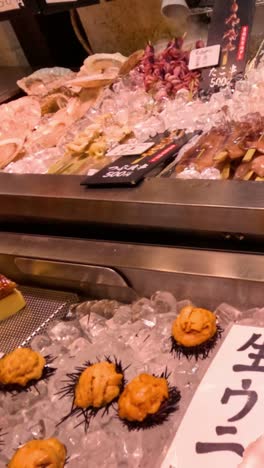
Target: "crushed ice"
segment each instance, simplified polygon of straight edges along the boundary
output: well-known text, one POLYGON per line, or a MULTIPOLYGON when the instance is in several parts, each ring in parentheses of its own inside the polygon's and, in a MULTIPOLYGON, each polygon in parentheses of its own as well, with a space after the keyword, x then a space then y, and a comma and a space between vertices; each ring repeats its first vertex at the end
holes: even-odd
MULTIPOLYGON (((124 305, 114 301, 89 301, 75 306, 70 309, 64 321, 52 323, 45 335, 35 337, 31 344, 33 349, 45 355, 51 354, 56 357, 57 373, 47 382, 41 381, 32 391, 14 396, 0 394, 0 426, 6 435, 0 453, 0 466, 6 464, 18 446, 33 438, 58 437, 67 447, 69 458, 68 468, 86 468, 89 460, 89 468, 159 467, 162 459, 196 388, 216 352, 215 349, 207 360, 195 362, 184 359, 177 360, 170 353, 170 336, 172 322, 183 306, 190 304, 190 300, 178 302, 170 292, 157 292, 149 299, 143 298, 130 305, 124 305), (72 401, 65 399, 60 399, 56 394, 61 387, 66 375, 87 360, 94 361, 98 358, 104 359, 105 355, 115 356, 122 361, 124 366, 131 365, 126 372, 127 381, 142 372, 159 374, 167 368, 171 373, 170 382, 178 387, 182 394, 179 410, 171 416, 169 420, 160 427, 144 431, 130 433, 116 417, 114 410, 102 417, 100 413, 91 423, 87 435, 82 426, 75 428, 76 422, 72 417, 60 426, 56 425, 69 409, 72 401)), ((227 304, 221 304, 216 311, 220 325, 227 330, 230 324, 236 322, 252 325, 264 324, 264 309, 255 309, 243 313, 227 304)))

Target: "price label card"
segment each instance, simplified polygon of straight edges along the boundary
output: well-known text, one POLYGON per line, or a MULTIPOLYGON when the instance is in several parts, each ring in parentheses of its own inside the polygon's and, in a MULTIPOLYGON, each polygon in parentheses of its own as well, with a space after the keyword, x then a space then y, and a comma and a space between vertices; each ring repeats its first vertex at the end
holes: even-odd
POLYGON ((0 13, 15 10, 20 9, 20 8, 25 6, 23 0, 0 0, 0 13))
POLYGON ((214 46, 210 46, 192 50, 190 54, 189 67, 190 70, 193 70, 203 68, 210 67, 218 65, 220 56, 220 45, 212 45, 214 46))
POLYGON ((149 156, 140 156, 142 155, 134 156, 131 161, 131 156, 123 156, 101 170, 93 176, 89 177, 84 181, 84 185, 93 186, 131 186, 135 185, 143 179, 153 169, 158 165, 169 160, 170 158, 174 157, 178 150, 178 145, 175 143, 171 143, 161 150, 149 156))
POLYGON ((213 46, 217 44, 221 46, 220 57, 217 65, 206 65, 206 68, 202 71, 201 88, 202 93, 209 94, 216 92, 229 85, 234 86, 237 80, 243 78, 247 61, 249 42, 254 17, 256 0, 233 0, 231 1, 215 0, 211 23, 209 29, 207 46, 213 46))
MULTIPOLYGON (((82 185, 87 185, 88 187, 105 186, 134 186, 146 177, 155 168, 160 165, 169 163, 177 154, 180 148, 190 139, 190 135, 183 134, 183 135, 176 139, 174 133, 163 137, 158 143, 149 143, 147 145, 140 145, 140 149, 145 151, 142 154, 133 154, 129 151, 130 154, 122 156, 95 174, 86 178, 82 185)), ((139 146, 137 145, 137 151, 139 151, 139 146)), ((123 145, 128 147, 130 145, 123 145)))
POLYGON ((153 146, 154 146, 154 142, 146 142, 148 143, 144 143, 140 144, 139 143, 131 144, 125 144, 119 145, 112 149, 112 150, 108 151, 107 156, 120 156, 129 155, 133 156, 135 155, 142 154, 153 146))

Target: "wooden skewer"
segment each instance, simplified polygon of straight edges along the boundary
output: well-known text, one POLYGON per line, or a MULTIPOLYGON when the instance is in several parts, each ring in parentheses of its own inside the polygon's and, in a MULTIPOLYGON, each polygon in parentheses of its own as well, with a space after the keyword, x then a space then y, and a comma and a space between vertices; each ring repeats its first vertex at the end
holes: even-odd
POLYGON ((202 156, 205 151, 205 148, 203 148, 199 153, 196 158, 197 159, 198 159, 202 156))
POLYGON ((213 160, 214 158, 214 161, 222 162, 225 161, 225 160, 228 155, 228 151, 223 151, 219 152, 216 156, 214 156, 213 160))
POLYGON ((254 173, 255 172, 251 170, 244 176, 243 180, 250 180, 250 179, 254 173))
POLYGON ((223 179, 227 180, 229 178, 230 174, 230 163, 228 163, 230 162, 226 163, 222 171, 221 175, 223 179))
POLYGON ((227 64, 228 60, 228 53, 227 52, 223 54, 222 61, 222 66, 225 66, 227 64))
MULTIPOLYGON (((254 155, 257 150, 257 148, 251 148, 249 149, 248 149, 243 159, 243 162, 250 162, 252 159, 254 155)), ((262 139, 264 135, 264 134, 261 134, 260 139, 259 137, 258 141, 259 143, 262 139)))
POLYGON ((249 148, 251 149, 248 149, 245 155, 242 160, 244 162, 250 162, 252 159, 256 151, 257 150, 253 148, 249 148))
POLYGON ((193 96, 194 80, 192 80, 190 85, 190 89, 188 99, 190 101, 192 101, 193 97, 193 96))

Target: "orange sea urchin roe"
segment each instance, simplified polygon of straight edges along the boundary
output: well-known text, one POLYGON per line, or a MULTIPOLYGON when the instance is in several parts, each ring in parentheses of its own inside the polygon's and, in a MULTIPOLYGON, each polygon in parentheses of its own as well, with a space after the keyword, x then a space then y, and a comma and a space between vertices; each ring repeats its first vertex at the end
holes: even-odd
POLYGON ((162 378, 158 378, 148 374, 140 374, 129 383, 121 395, 118 402, 119 410, 119 416, 121 419, 125 419, 129 421, 143 421, 148 415, 156 413, 159 409, 164 400, 168 398, 168 385, 166 379, 162 378))
POLYGON ((52 438, 44 440, 34 440, 30 441, 16 451, 14 455, 8 465, 8 468, 38 468, 42 467, 49 468, 63 468, 65 464, 66 456, 66 449, 64 445, 55 438, 52 438))
POLYGON ((17 348, 12 352, 3 357, 0 361, 0 383, 5 385, 10 384, 17 384, 21 386, 26 386, 29 381, 34 380, 38 380, 42 375, 44 367, 46 362, 43 356, 36 352, 28 348, 17 348))
POLYGON ((216 318, 215 314, 208 310, 191 306, 185 306, 181 311, 174 322, 172 328, 172 334, 175 340, 180 344, 186 347, 191 347, 199 345, 205 342, 214 336, 217 330, 216 325, 216 318))
POLYGON ((115 365, 107 362, 101 362, 90 366, 82 373, 75 389, 75 406, 82 408, 87 408, 91 406, 97 408, 99 408, 106 405, 115 399, 119 395, 123 377, 123 374, 117 373, 115 365))

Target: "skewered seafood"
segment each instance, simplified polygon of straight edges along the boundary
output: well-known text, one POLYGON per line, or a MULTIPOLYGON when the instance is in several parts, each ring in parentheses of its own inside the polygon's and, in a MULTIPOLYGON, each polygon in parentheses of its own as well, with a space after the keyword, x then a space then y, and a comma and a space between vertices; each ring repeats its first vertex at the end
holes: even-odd
POLYGON ((258 114, 251 114, 246 121, 240 122, 232 122, 229 124, 218 128, 214 128, 206 134, 202 135, 198 141, 182 156, 176 167, 176 173, 180 173, 185 169, 191 166, 196 170, 200 172, 207 167, 212 167, 218 169, 224 179, 231 178, 238 180, 262 180, 264 176, 264 157, 262 156, 264 152, 264 119, 258 114))
MULTIPOLYGON (((193 94, 197 91, 199 83, 200 73, 199 71, 190 71, 188 67, 189 59, 189 52, 183 50, 183 40, 181 38, 170 41, 166 49, 156 55, 153 45, 149 43, 146 48, 145 53, 139 66, 138 71, 143 74, 145 87, 146 91, 150 91, 154 94, 156 99, 160 99, 169 96, 174 96, 179 90, 184 89, 188 90, 193 94)), ((197 48, 201 47, 201 41, 197 41, 197 48)))
POLYGON ((222 148, 225 142, 227 137, 226 130, 220 127, 221 128, 213 128, 209 133, 202 135, 198 142, 185 153, 179 162, 176 167, 176 172, 179 173, 183 171, 183 170, 190 165, 194 165, 196 170, 201 171, 206 168, 211 167, 216 167, 218 164, 214 162, 214 157, 217 152, 222 148))
POLYGON ((61 173, 68 174, 72 173, 79 174, 86 174, 92 164, 94 170, 99 170, 112 160, 116 159, 116 157, 112 158, 108 156, 106 158, 106 154, 110 146, 117 143, 121 143, 131 132, 128 127, 117 124, 111 115, 103 115, 99 118, 98 118, 96 123, 90 125, 77 134, 73 141, 69 142, 65 147, 66 151, 63 157, 62 157, 54 164, 49 169, 49 173, 61 173), (109 129, 102 130, 107 127, 107 120, 109 124, 109 129))

